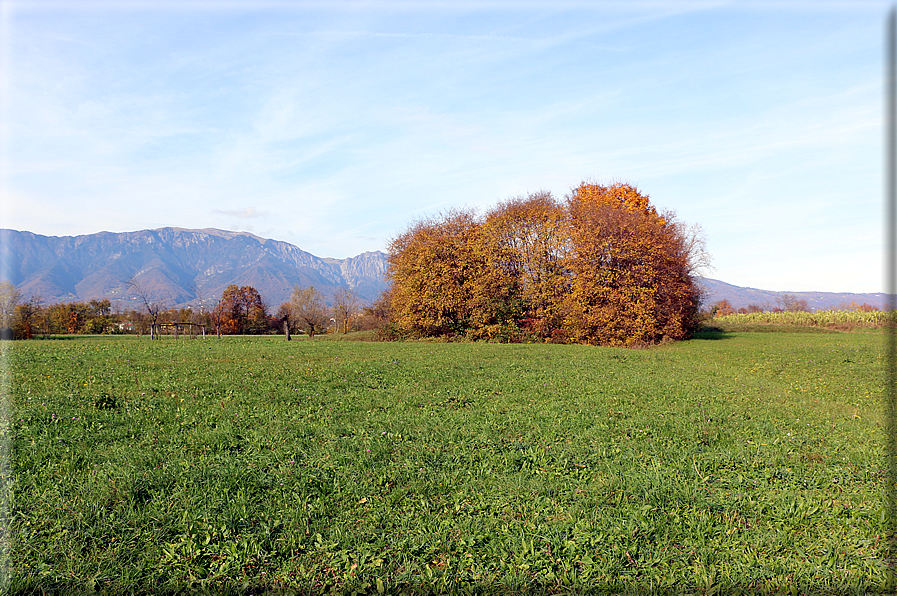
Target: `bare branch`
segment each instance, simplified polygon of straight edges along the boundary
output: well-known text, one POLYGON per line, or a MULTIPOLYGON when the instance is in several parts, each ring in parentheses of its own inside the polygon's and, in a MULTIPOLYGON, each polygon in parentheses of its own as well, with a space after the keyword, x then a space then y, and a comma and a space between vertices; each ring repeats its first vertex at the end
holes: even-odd
POLYGON ((143 286, 132 276, 126 282, 127 287, 131 289, 138 297, 142 302, 151 320, 151 339, 159 336, 157 328, 157 320, 164 307, 164 302, 152 300, 152 297, 148 290, 143 286))

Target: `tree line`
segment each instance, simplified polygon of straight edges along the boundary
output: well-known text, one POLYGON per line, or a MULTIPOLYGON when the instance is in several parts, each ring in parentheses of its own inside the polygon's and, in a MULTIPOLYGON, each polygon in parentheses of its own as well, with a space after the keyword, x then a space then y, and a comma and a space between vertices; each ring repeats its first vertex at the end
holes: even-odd
POLYGON ((252 335, 282 333, 303 333, 312 336, 328 331, 347 333, 351 331, 373 329, 381 324, 381 318, 372 314, 370 307, 364 308, 355 294, 347 286, 337 290, 328 303, 322 293, 312 287, 295 288, 289 301, 282 304, 272 315, 261 295, 253 286, 229 285, 207 310, 204 306, 175 308, 166 306, 165 302, 156 298, 152 292, 133 280, 126 283, 140 304, 138 308, 117 308, 107 299, 49 304, 43 304, 39 297, 24 298, 11 282, 0 282, 0 339, 23 339, 64 334, 144 334, 153 338, 176 325, 184 332, 192 334, 203 328, 210 335, 252 335))
POLYGON ((697 326, 701 294, 695 275, 709 261, 700 227, 681 224, 672 212, 659 213, 646 195, 627 183, 600 185, 583 182, 562 200, 545 191, 507 200, 480 216, 469 210, 452 210, 438 217, 418 221, 394 238, 389 247, 389 293, 383 298, 390 334, 400 337, 461 337, 507 341, 537 340, 628 346, 687 338, 697 326))
MULTIPOLYGON (((767 312, 775 313, 784 312, 811 312, 811 307, 806 299, 802 299, 792 294, 785 293, 776 297, 775 304, 766 303, 762 305, 756 304, 749 304, 743 307, 735 308, 728 299, 722 299, 711 304, 706 314, 710 317, 719 317, 734 314, 747 314, 767 312)), ((861 304, 852 301, 840 303, 833 309, 837 311, 856 312, 877 312, 882 310, 877 306, 866 303, 861 304)))

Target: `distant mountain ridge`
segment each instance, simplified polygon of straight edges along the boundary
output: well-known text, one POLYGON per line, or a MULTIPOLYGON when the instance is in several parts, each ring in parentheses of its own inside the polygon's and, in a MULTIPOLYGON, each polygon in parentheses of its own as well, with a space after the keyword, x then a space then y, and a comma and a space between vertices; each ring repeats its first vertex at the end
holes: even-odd
POLYGON ((230 283, 256 287, 271 311, 288 300, 294 286, 313 286, 329 298, 338 287, 349 286, 363 302, 373 302, 385 288, 386 254, 380 251, 368 252, 346 259, 319 258, 287 242, 261 238, 250 233, 210 229, 166 228, 119 233, 104 232, 78 236, 44 236, 25 231, 0 229, 0 278, 13 282, 24 297, 39 296, 44 303, 108 299, 121 308, 137 307, 137 296, 127 287, 127 280, 133 278, 156 299, 172 307, 211 307, 230 283))
POLYGON ((854 303, 858 305, 867 304, 883 309, 887 306, 887 293, 842 293, 820 292, 779 292, 736 286, 717 280, 706 278, 701 278, 700 283, 706 291, 703 304, 710 305, 724 299, 728 301, 736 309, 754 304, 768 310, 779 305, 779 300, 783 295, 788 294, 795 297, 799 300, 806 300, 810 310, 831 310, 854 303))

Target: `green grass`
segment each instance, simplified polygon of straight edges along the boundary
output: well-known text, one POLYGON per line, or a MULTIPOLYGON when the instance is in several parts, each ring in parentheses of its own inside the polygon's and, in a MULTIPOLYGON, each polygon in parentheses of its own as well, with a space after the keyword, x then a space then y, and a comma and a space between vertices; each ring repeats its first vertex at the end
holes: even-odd
POLYGON ((880 588, 886 579, 881 557, 886 511, 883 501, 883 335, 879 333, 746 333, 711 331, 697 339, 656 349, 630 350, 561 345, 292 341, 266 337, 152 341, 127 338, 4 343, 10 366, 12 461, 10 592, 153 591, 201 590, 249 594, 265 589, 370 593, 389 592, 551 593, 592 590, 597 593, 862 593, 880 588))

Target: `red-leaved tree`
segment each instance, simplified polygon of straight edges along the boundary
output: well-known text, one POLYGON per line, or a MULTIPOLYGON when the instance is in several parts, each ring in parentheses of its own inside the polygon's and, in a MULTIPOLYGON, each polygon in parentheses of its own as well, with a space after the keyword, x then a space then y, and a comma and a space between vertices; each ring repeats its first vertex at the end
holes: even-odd
POLYGON ((223 334, 264 334, 267 329, 267 323, 266 308, 261 296, 253 286, 245 286, 239 287, 235 284, 231 284, 225 289, 219 302, 211 314, 212 320, 217 322, 216 326, 223 334))

